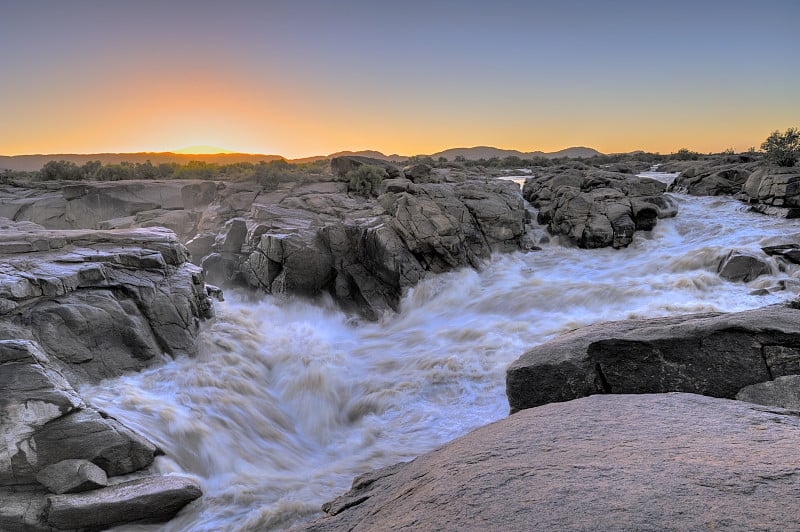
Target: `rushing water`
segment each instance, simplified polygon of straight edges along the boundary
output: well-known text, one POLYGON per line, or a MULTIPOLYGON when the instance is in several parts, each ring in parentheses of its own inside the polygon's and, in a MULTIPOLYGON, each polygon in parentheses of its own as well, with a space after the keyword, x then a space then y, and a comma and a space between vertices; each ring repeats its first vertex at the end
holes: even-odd
POLYGON ((404 296, 400 312, 377 323, 355 321, 335 310, 331 304, 266 298, 254 304, 227 293, 228 301, 216 305, 217 318, 204 327, 198 357, 180 358, 148 371, 107 381, 81 391, 98 407, 153 439, 167 454, 156 459, 155 471, 195 476, 205 495, 165 526, 127 526, 125 530, 257 530, 285 528, 320 515, 321 504, 348 489, 353 477, 370 469, 410 459, 468 431, 508 414, 504 390, 504 368, 525 350, 561 332, 597 321, 708 311, 736 311, 778 302, 800 293, 800 272, 797 267, 782 268, 773 260, 773 273, 746 284, 725 282, 715 274, 719 259, 732 249, 758 250, 762 245, 800 241, 800 223, 748 213, 745 206, 732 199, 677 196, 679 217, 661 221, 651 234, 638 233, 629 249, 581 250, 552 243, 541 251, 497 256, 480 272, 467 269, 429 278, 404 296), (762 287, 772 290, 769 295, 750 295, 762 287))

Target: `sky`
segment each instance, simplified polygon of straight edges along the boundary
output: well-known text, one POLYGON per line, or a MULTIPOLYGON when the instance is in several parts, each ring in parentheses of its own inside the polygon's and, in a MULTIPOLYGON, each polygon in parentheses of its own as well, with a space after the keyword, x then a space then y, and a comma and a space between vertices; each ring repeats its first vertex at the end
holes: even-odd
POLYGON ((589 146, 605 153, 641 150, 668 153, 687 148, 703 152, 757 148, 770 132, 800 125, 800 0, 541 1, 339 0, 240 1, 0 0, 0 155, 164 151, 206 144, 240 152, 278 154, 291 158, 363 149, 408 155, 433 153, 447 148, 486 145, 509 149, 554 151, 572 146, 589 146))

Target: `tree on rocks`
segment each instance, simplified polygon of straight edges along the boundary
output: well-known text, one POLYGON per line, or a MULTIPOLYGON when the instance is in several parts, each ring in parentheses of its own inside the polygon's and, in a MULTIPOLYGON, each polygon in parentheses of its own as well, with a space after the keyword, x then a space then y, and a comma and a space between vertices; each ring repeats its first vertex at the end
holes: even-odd
POLYGON ((786 167, 790 167, 794 166, 800 154, 800 130, 793 128, 789 128, 783 133, 776 130, 762 143, 761 148, 765 155, 764 160, 766 164, 775 166, 786 167))

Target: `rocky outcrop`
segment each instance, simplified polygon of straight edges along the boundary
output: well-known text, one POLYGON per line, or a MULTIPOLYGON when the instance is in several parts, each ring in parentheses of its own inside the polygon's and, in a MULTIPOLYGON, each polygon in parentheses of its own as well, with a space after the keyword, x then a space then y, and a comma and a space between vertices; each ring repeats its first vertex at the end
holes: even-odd
MULTIPOLYGON (((44 527, 42 513, 47 489, 58 494, 103 486, 108 478, 135 472, 149 466, 161 451, 144 437, 101 412, 86 405, 73 386, 148 367, 166 355, 193 355, 201 318, 209 316, 211 309, 200 268, 186 262, 186 254, 173 233, 163 229, 147 229, 112 231, 46 230, 29 222, 14 222, 0 221, 0 389, 0 506, 9 509, 0 515, 0 525, 6 530, 44 527), (29 502, 21 511, 20 500, 29 502)), ((83 528, 79 523, 66 528, 83 528)))
POLYGON ((795 520, 800 508, 796 490, 798 472, 796 450, 800 440, 800 418, 746 403, 687 394, 598 396, 526 410, 472 432, 414 460, 368 473, 354 480, 352 490, 324 506, 327 516, 297 528, 310 531, 423 529, 434 530, 699 530, 703 529, 756 530, 782 529, 795 520))
POLYGON ((800 168, 780 168, 768 167, 758 169, 750 175, 745 184, 744 191, 754 211, 786 218, 795 218, 800 217, 800 168))
MULTIPOLYGON (((409 167, 408 180, 403 170, 391 163, 360 157, 340 157, 333 160, 334 175, 283 183, 266 188, 254 182, 166 181, 128 181, 70 184, 61 190, 4 187, 0 194, 9 196, 0 212, 19 221, 48 222, 49 227, 116 229, 163 226, 175 232, 191 253, 191 260, 202 267, 214 283, 245 285, 274 294, 317 296, 328 293, 344 307, 374 318, 397 305, 403 289, 418 282, 427 272, 441 272, 464 266, 477 266, 493 252, 531 248, 525 236, 526 211, 515 184, 492 179, 439 174, 421 164, 409 167), (382 184, 379 197, 351 196, 341 176, 363 164, 376 164, 386 169, 389 176, 382 184)), ((63 303, 54 301, 43 320, 59 312, 73 324, 80 322, 88 310, 69 312, 59 309, 63 303)), ((102 294, 96 293, 88 306, 97 307, 102 294)), ((141 340, 141 356, 154 349, 141 340)), ((109 297, 123 307, 130 306, 115 294, 109 297)))
POLYGON ((395 179, 385 185, 386 192, 374 200, 346 195, 343 183, 319 183, 297 188, 274 203, 255 202, 246 221, 248 229, 247 238, 239 253, 221 251, 219 244, 204 262, 213 279, 240 278, 247 284, 274 294, 293 294, 316 295, 327 291, 337 300, 373 318, 387 310, 396 308, 403 289, 414 285, 429 272, 438 273, 465 266, 477 266, 494 251, 508 251, 524 247, 525 209, 515 184, 496 180, 468 181, 451 184, 416 184, 404 179, 395 179))
POLYGON ((211 305, 205 292, 203 274, 200 269, 186 262, 186 253, 172 232, 160 228, 114 231, 50 231, 32 226, 0 223, 0 310, 0 339, 23 338, 33 340, 60 362, 68 378, 93 381, 146 367, 154 362, 162 351, 172 355, 193 353, 201 318, 209 315, 211 305))
POLYGON ((599 170, 581 164, 553 169, 541 175, 526 179, 522 195, 539 211, 537 216, 539 224, 546 224, 551 234, 564 236, 582 248, 597 248, 611 246, 615 248, 627 247, 631 242, 635 231, 648 231, 654 228, 658 219, 676 215, 677 207, 673 200, 664 194, 667 186, 658 180, 599 170))
POLYGON ((3 199, 0 216, 16 221, 31 221, 51 229, 112 229, 138 227, 167 227, 184 239, 194 234, 205 207, 209 205, 216 195, 217 183, 197 180, 134 180, 128 181, 72 183, 31 183, 31 188, 6 186, 0 187, 0 195, 3 199))
POLYGON ((697 167, 692 167, 682 172, 669 186, 668 191, 676 192, 699 196, 735 195, 741 192, 744 185, 752 171, 752 165, 730 164, 719 166, 713 166, 709 168, 697 167))
POLYGON ((512 412, 553 402, 569 400, 593 394, 658 393, 676 391, 690 392, 717 397, 733 398, 743 387, 800 372, 800 311, 780 304, 756 310, 726 314, 700 314, 643 320, 633 320, 596 324, 567 333, 526 352, 507 368, 507 395, 512 412))

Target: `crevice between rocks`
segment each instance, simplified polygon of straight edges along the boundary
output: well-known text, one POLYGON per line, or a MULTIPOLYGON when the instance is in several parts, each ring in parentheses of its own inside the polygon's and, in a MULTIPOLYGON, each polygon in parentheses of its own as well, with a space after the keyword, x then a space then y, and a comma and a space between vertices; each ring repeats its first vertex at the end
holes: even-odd
POLYGON ((599 382, 601 387, 601 392, 607 394, 612 394, 613 392, 612 388, 605 375, 603 371, 600 363, 599 362, 595 364, 595 369, 597 377, 597 382, 599 382))

